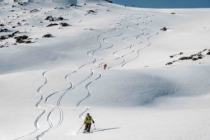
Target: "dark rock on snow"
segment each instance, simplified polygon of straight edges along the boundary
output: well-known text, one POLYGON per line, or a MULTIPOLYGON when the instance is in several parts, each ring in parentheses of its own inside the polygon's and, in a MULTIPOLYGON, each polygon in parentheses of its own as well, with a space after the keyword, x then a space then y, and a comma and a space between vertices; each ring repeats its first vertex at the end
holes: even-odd
POLYGON ((164 27, 159 30, 166 31, 169 29, 166 27, 164 27))
POLYGON ((29 13, 35 13, 40 11, 38 9, 34 9, 29 11, 31 12, 29 13))
POLYGON ((59 24, 63 27, 71 26, 67 23, 61 23, 59 24))
POLYGON ((171 62, 169 62, 165 65, 172 65, 174 63, 171 62))
POLYGON ((16 43, 24 43, 29 44, 27 43, 32 43, 32 42, 28 36, 26 35, 21 35, 23 36, 19 36, 15 37, 16 41, 16 43))
POLYGON ((180 55, 183 55, 183 52, 179 52, 181 53, 175 54, 170 56, 170 58, 173 58, 180 55))
POLYGON ((4 35, 0 36, 0 41, 3 40, 5 40, 13 37, 18 33, 20 32, 18 31, 17 31, 13 33, 8 35, 4 35))
POLYGON ((55 23, 50 23, 52 24, 47 25, 47 27, 57 26, 59 24, 55 23))
POLYGON ((207 53, 207 55, 210 55, 210 49, 207 53))
POLYGON ((58 17, 48 16, 44 19, 50 21, 63 21, 65 19, 62 17, 58 17))
POLYGON ((15 37, 17 43, 24 43, 27 38, 28 40, 28 36, 24 35, 22 36, 15 37))
POLYGON ((187 60, 192 59, 192 56, 186 57, 188 56, 184 56, 184 57, 179 58, 179 60, 187 60))
POLYGON ((9 32, 11 31, 5 28, 4 29, 0 29, 0 32, 9 32))
POLYGON ((5 36, 0 36, 0 41, 3 40, 5 40, 9 38, 7 35, 5 36))
POLYGON ((88 10, 87 13, 90 14, 95 14, 97 12, 94 10, 88 10))
POLYGON ((55 37, 51 34, 47 34, 43 35, 43 38, 50 38, 55 37))
POLYGON ((1 45, 0 44, 0 48, 4 48, 9 46, 1 45))

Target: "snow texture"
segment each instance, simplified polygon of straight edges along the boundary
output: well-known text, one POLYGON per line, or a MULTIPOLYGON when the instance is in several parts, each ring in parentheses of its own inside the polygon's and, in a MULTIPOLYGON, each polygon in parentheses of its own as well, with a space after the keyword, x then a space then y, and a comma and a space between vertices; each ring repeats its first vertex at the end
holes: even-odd
POLYGON ((131 139, 138 140, 210 140, 210 80, 209 76, 210 68, 210 48, 209 44, 210 28, 210 8, 200 9, 152 9, 127 7, 101 1, 78 1, 75 7, 76 1, 34 1, 26 5, 16 4, 7 0, 0 2, 0 111, 0 140, 7 140, 85 140, 99 139, 104 140, 114 140, 118 139, 125 140, 131 139), (83 121, 87 111, 91 114, 95 121, 90 134, 83 134, 83 121), (47 34, 52 36, 45 38, 47 34))

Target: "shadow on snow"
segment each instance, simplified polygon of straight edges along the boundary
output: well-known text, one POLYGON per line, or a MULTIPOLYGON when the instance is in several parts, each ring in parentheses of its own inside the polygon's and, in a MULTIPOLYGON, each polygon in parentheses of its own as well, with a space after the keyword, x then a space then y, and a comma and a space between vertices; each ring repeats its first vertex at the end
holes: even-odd
POLYGON ((118 129, 120 129, 120 127, 114 127, 112 128, 103 128, 105 129, 101 128, 103 129, 99 128, 94 130, 93 132, 101 132, 113 130, 118 129))

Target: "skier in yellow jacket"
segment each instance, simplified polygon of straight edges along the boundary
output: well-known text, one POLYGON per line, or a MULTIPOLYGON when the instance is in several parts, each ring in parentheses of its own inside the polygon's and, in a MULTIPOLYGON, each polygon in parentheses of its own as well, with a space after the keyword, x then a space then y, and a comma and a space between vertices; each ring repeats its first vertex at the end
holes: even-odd
POLYGON ((88 112, 84 121, 85 127, 84 132, 90 132, 92 122, 93 123, 95 123, 92 117, 92 115, 91 117, 89 113, 88 112))

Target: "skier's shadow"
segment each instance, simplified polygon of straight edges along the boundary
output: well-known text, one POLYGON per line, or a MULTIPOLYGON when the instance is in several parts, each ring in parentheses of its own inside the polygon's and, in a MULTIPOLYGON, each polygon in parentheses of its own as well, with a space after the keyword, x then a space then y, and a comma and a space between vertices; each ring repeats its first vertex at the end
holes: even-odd
POLYGON ((113 130, 118 129, 120 129, 120 127, 114 127, 112 128, 99 128, 94 130, 93 132, 100 132, 113 130))

